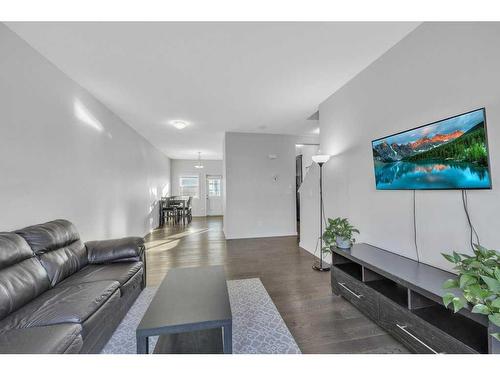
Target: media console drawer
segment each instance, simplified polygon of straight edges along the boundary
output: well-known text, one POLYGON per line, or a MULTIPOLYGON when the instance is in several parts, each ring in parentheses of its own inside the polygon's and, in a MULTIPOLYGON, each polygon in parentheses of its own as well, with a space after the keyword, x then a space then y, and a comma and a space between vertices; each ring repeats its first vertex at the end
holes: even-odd
POLYGON ((476 353, 471 348, 420 318, 409 310, 398 305, 383 296, 380 296, 379 307, 380 305, 379 323, 382 327, 398 338, 399 340, 418 353, 430 353, 434 354, 443 353, 476 353))
POLYGON ((332 286, 335 292, 341 295, 361 310, 365 314, 374 319, 378 319, 378 300, 376 295, 371 288, 367 287, 363 282, 351 276, 335 267, 332 267, 332 286))

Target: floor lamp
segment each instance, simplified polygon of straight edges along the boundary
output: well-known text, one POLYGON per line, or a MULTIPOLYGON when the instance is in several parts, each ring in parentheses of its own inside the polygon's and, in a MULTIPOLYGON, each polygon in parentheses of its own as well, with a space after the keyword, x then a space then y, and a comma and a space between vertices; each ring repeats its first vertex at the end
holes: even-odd
MULTIPOLYGON (((318 164, 320 171, 319 187, 320 219, 320 232, 319 237, 317 243, 319 242, 320 247, 319 252, 320 250, 320 256, 319 263, 313 265, 312 268, 317 271, 325 272, 330 270, 330 267, 323 266, 323 216, 324 216, 323 211, 322 183, 322 168, 325 163, 330 159, 330 155, 318 154, 311 157, 313 161, 318 164)), ((317 244, 316 247, 317 250, 317 244)))

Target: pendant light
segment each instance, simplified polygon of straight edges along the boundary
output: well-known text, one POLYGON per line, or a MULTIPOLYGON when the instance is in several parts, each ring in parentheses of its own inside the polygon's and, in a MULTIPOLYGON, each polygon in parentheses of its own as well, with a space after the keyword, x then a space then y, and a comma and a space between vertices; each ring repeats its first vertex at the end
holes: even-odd
POLYGON ((200 169, 204 168, 204 167, 201 162, 201 154, 202 153, 198 152, 198 164, 194 166, 196 167, 194 168, 200 169))

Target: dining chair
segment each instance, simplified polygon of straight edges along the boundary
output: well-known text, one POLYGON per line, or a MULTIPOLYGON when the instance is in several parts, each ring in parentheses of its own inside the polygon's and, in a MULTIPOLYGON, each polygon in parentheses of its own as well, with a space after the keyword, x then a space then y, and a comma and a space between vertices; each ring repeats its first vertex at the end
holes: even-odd
POLYGON ((175 201, 173 197, 168 197, 166 200, 166 204, 164 209, 166 222, 167 221, 171 221, 175 223, 177 219, 177 208, 175 204, 174 203, 175 201))
POLYGON ((191 195, 188 199, 186 206, 186 213, 185 213, 187 217, 188 221, 188 223, 191 223, 192 219, 192 198, 191 195))

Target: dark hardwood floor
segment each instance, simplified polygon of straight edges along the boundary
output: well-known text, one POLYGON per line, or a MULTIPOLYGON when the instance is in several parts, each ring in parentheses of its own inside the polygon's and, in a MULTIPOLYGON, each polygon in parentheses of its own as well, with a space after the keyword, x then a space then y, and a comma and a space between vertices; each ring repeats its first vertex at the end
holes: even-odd
POLYGON ((287 237, 233 240, 225 240, 222 228, 222 217, 212 217, 210 218, 194 218, 190 225, 168 225, 156 230, 146 237, 148 274, 147 279, 148 286, 155 286, 159 284, 169 269, 177 267, 190 267, 210 265, 224 265, 228 279, 260 278, 303 353, 408 353, 406 349, 344 299, 331 293, 329 273, 321 273, 311 270, 314 258, 311 254, 298 247, 296 237, 287 237))

